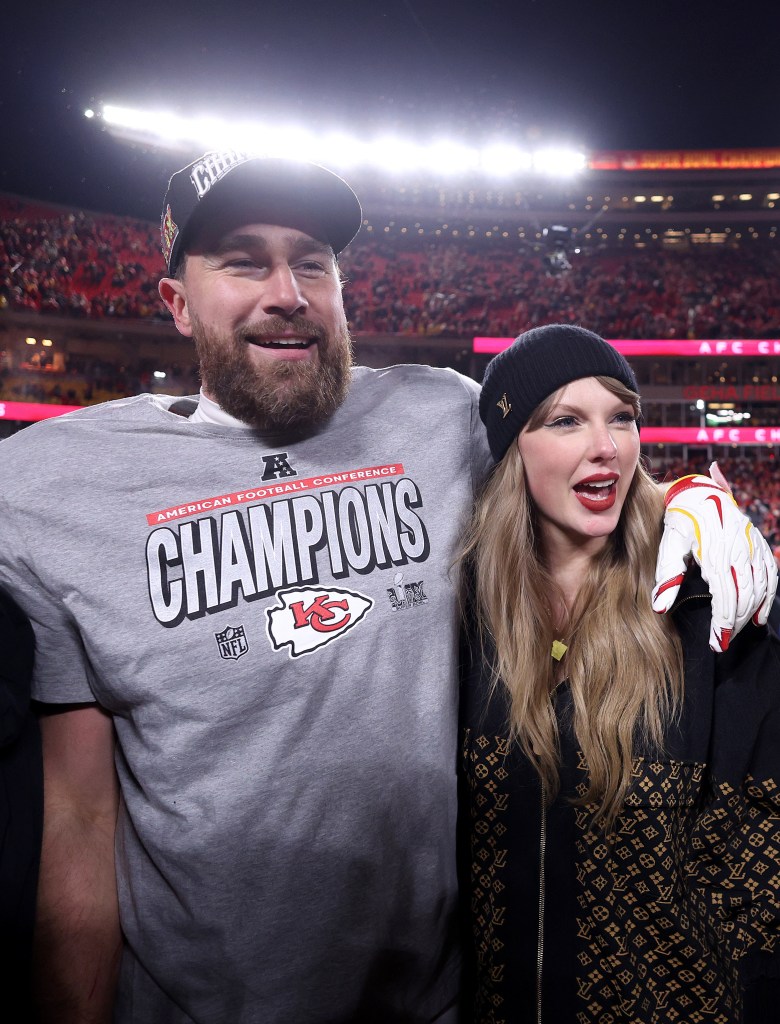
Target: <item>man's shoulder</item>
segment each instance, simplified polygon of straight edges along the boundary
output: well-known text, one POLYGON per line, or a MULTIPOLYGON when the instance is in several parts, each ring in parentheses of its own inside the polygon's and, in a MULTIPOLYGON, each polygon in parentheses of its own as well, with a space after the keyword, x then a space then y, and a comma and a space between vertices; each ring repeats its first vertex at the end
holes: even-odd
POLYGON ((43 459, 50 465, 53 459, 58 461, 83 458, 82 445, 88 447, 107 434, 132 430, 135 426, 175 419, 167 414, 175 404, 184 400, 172 396, 142 394, 135 396, 90 406, 34 423, 0 442, 0 464, 10 465, 19 459, 24 465, 32 468, 43 459))
POLYGON ((441 368, 420 364, 397 364, 377 369, 364 366, 356 366, 353 370, 353 389, 398 390, 402 393, 424 391, 429 395, 455 395, 473 400, 478 398, 480 390, 479 384, 471 378, 451 368, 441 368))
MULTIPOLYGON (((61 415, 49 417, 34 423, 1 442, 4 449, 6 445, 26 445, 39 443, 42 437, 75 429, 88 428, 96 424, 108 425, 113 422, 125 422, 145 419, 163 414, 177 403, 188 401, 175 396, 151 394, 147 393, 83 407, 61 415)), ((197 404, 197 396, 192 400, 197 404)))

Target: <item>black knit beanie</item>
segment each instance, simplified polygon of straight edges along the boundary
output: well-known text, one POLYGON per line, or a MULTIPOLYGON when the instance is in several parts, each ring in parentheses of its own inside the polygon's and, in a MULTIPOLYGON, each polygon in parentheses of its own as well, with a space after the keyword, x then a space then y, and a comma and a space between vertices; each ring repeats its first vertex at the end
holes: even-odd
POLYGON ((595 376, 607 376, 617 379, 634 392, 638 391, 635 375, 625 358, 613 347, 596 334, 578 326, 553 324, 532 329, 519 336, 512 345, 492 359, 485 370, 479 407, 493 457, 498 463, 525 425, 538 405, 561 387, 575 380, 595 376))

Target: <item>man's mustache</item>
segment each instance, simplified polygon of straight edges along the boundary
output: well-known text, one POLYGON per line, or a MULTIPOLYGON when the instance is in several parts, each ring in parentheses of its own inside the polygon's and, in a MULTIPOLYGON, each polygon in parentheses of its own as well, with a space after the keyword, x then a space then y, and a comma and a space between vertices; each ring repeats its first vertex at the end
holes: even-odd
POLYGON ((314 338, 321 347, 326 346, 328 339, 327 331, 320 325, 302 316, 297 315, 289 318, 275 316, 265 319, 261 322, 245 324, 237 333, 238 340, 249 342, 264 338, 273 338, 282 335, 294 334, 306 338, 314 338))

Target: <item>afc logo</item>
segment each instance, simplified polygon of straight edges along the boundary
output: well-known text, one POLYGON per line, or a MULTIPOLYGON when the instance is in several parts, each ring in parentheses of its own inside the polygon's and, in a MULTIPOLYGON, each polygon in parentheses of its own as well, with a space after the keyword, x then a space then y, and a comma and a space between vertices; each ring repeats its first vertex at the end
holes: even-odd
POLYGON ((264 482, 277 478, 289 477, 298 475, 297 471, 290 466, 287 451, 275 454, 261 457, 264 465, 264 470, 261 479, 264 482))
POLYGON ((373 600, 355 592, 333 588, 302 587, 276 593, 279 604, 266 611, 268 619, 267 632, 275 650, 281 650, 287 647, 289 656, 293 658, 308 654, 350 630, 362 620, 373 605, 373 600))

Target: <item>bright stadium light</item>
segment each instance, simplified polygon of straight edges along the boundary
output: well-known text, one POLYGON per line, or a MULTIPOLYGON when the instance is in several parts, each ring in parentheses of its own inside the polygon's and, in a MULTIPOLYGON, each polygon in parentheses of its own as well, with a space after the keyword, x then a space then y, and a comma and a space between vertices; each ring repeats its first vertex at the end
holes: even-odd
POLYGON ((284 157, 296 157, 300 158, 312 154, 317 143, 315 135, 304 127, 297 125, 287 125, 278 127, 269 133, 266 151, 269 155, 284 157))
POLYGON ((462 174, 476 169, 479 165, 479 153, 477 149, 451 140, 442 139, 432 142, 428 147, 420 147, 420 157, 423 162, 424 169, 439 173, 450 175, 462 174))
POLYGON ((585 170, 587 165, 587 159, 584 153, 571 149, 559 147, 545 147, 533 152, 533 169, 538 172, 558 177, 571 177, 585 170))
POLYGON ((493 176, 502 177, 531 170, 532 164, 532 156, 530 152, 515 145, 497 142, 482 148, 480 152, 480 163, 484 172, 493 176))
POLYGON ((347 169, 369 163, 368 144, 341 132, 332 132, 322 136, 317 145, 317 160, 326 166, 347 169))
POLYGON ((234 145, 230 147, 249 152, 255 155, 263 155, 267 150, 269 138, 273 135, 274 129, 270 126, 261 122, 246 122, 237 124, 234 145))
POLYGON ((148 124, 150 116, 148 112, 142 112, 128 108, 109 104, 104 104, 102 112, 103 119, 108 126, 118 128, 130 128, 139 130, 148 124))
POLYGON ((407 173, 416 169, 419 165, 419 147, 413 143, 396 136, 383 136, 371 143, 367 149, 368 159, 373 166, 391 173, 407 173))
POLYGON ((238 148, 243 145, 244 141, 238 133, 238 126, 212 116, 200 116, 187 123, 186 131, 187 137, 204 149, 219 150, 238 148))
POLYGON ((193 130, 191 121, 169 112, 140 111, 113 105, 103 105, 103 119, 107 125, 115 129, 121 134, 127 133, 134 137, 157 141, 158 145, 173 144, 184 141, 195 141, 192 137, 193 130))
POLYGON ((508 177, 528 172, 569 178, 587 167, 584 153, 566 147, 548 147, 531 152, 510 142, 494 141, 482 148, 452 139, 436 139, 426 144, 420 144, 395 134, 384 134, 372 139, 357 139, 341 131, 329 130, 319 133, 298 124, 285 125, 246 121, 232 122, 216 116, 203 115, 188 117, 167 111, 142 111, 119 105, 104 104, 101 115, 103 122, 117 136, 164 148, 179 149, 186 145, 199 150, 235 149, 256 155, 269 155, 298 159, 305 157, 335 168, 372 167, 389 174, 431 173, 448 177, 478 173, 491 177, 508 177))

